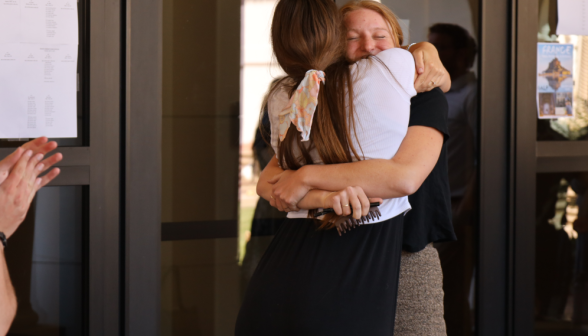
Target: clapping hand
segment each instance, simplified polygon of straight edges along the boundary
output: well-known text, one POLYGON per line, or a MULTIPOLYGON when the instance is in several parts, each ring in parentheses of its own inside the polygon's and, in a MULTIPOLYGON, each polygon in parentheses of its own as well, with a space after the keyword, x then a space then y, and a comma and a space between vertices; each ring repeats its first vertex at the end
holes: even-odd
POLYGON ((53 141, 49 143, 47 137, 41 137, 29 142, 18 148, 15 151, 0 162, 0 231, 9 237, 13 234, 24 219, 32 201, 37 191, 55 178, 60 172, 59 168, 55 168, 45 175, 41 177, 38 176, 47 170, 56 163, 62 160, 62 155, 58 153, 44 159, 45 154, 57 148, 57 144, 53 141))

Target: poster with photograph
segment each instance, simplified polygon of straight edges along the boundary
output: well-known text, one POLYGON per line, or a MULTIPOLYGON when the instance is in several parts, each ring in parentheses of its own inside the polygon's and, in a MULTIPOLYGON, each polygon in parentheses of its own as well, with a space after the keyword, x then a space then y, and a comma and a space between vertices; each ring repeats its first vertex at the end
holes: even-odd
POLYGON ((570 118, 574 116, 573 101, 573 51, 574 49, 572 44, 545 43, 538 43, 537 76, 537 95, 538 117, 541 119, 570 118))

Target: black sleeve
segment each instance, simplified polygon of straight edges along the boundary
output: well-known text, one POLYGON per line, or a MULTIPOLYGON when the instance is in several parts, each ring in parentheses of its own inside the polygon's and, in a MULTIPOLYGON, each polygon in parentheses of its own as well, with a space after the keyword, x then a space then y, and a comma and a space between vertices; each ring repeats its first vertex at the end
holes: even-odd
POLYGON ((425 126, 434 128, 444 134, 445 140, 449 137, 447 122, 448 114, 448 104, 445 95, 441 89, 436 88, 428 92, 419 93, 411 99, 410 117, 409 126, 425 126))

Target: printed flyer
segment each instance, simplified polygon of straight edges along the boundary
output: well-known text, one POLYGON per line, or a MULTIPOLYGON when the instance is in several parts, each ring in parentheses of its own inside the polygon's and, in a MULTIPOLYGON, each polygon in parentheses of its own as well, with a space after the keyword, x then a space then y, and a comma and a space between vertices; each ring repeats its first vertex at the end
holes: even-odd
POLYGON ((537 74, 537 95, 538 117, 542 119, 569 118, 574 117, 573 100, 573 52, 574 48, 572 44, 544 43, 538 43, 537 74))

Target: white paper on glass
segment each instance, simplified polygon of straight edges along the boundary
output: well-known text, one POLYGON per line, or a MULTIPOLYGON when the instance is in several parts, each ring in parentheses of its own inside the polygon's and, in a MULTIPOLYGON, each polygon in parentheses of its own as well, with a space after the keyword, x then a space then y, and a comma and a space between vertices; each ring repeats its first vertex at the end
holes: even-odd
POLYGON ((56 138, 77 137, 77 71, 78 33, 77 0, 0 0, 0 102, 0 138, 30 138, 45 136, 56 138))
POLYGON ((558 24, 556 32, 559 36, 560 34, 567 35, 588 35, 588 0, 558 0, 558 24))

